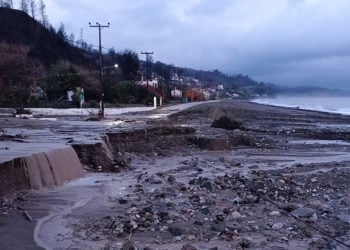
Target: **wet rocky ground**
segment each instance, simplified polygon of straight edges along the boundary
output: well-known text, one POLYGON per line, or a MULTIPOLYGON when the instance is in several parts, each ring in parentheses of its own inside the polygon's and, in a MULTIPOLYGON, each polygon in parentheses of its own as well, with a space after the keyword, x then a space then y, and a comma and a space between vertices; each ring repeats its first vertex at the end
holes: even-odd
MULTIPOLYGON (((332 114, 266 106, 240 101, 225 101, 196 106, 163 118, 146 120, 133 117, 119 117, 118 122, 123 119, 128 121, 106 129, 101 135, 110 151, 109 156, 99 147, 82 148, 72 141, 66 142, 73 145, 85 166, 92 173, 75 184, 42 193, 22 193, 14 199, 1 199, 0 232, 2 227, 1 218, 8 218, 17 212, 23 215, 24 220, 36 223, 36 243, 41 242, 42 247, 57 249, 266 249, 350 249, 350 169, 350 117, 332 114), (235 122, 223 128, 212 127, 213 121, 224 116, 235 122), (99 152, 100 157, 88 158, 94 150, 99 152), (43 216, 39 209, 47 211, 43 216)), ((160 110, 151 116, 162 114, 160 110)), ((86 129, 78 134, 87 133, 86 129)))

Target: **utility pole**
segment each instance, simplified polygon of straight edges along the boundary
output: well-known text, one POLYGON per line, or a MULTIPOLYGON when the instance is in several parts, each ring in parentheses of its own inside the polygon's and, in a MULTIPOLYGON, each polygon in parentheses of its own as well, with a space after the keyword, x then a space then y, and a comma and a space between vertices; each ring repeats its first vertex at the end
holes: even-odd
POLYGON ((140 53, 146 55, 146 76, 147 92, 147 107, 149 103, 149 81, 148 83, 149 79, 149 56, 153 54, 154 54, 154 52, 150 52, 144 51, 146 52, 142 52, 140 53))
POLYGON ((104 116, 104 96, 102 78, 103 78, 102 65, 102 49, 101 36, 101 32, 102 28, 108 28, 110 27, 110 23, 108 21, 107 25, 101 25, 100 23, 96 22, 96 25, 92 25, 89 21, 89 27, 94 28, 98 28, 99 34, 99 73, 101 93, 100 94, 100 103, 99 116, 103 118, 104 116))

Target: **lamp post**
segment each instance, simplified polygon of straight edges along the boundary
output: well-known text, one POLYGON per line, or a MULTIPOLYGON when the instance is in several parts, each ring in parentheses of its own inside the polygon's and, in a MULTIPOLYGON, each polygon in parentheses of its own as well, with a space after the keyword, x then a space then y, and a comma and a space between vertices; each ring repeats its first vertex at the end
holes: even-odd
POLYGON ((99 72, 101 89, 100 98, 100 105, 99 116, 103 118, 104 116, 104 96, 102 82, 102 76, 103 72, 102 63, 102 52, 101 33, 101 29, 103 28, 107 28, 111 27, 109 21, 107 25, 101 25, 100 23, 96 22, 96 25, 92 25, 89 21, 89 27, 94 28, 98 28, 99 34, 99 72))

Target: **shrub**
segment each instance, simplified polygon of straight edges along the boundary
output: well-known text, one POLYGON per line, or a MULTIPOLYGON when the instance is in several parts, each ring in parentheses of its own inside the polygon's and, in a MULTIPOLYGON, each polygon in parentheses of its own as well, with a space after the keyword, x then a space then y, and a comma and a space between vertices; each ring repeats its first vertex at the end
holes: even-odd
POLYGON ((223 116, 219 118, 214 120, 211 126, 211 127, 218 128, 222 128, 228 130, 241 129, 242 127, 242 123, 241 121, 232 119, 226 116, 223 116))

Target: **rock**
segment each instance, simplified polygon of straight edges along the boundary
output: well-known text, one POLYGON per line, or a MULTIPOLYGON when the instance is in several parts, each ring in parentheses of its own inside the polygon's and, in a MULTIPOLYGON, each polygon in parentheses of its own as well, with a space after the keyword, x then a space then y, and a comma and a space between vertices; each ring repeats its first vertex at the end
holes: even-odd
POLYGON ((225 221, 224 220, 224 216, 222 215, 216 215, 216 221, 221 222, 225 221))
POLYGON ((183 230, 180 228, 176 226, 169 226, 168 230, 172 235, 177 236, 181 236, 183 234, 183 230))
POLYGON ((132 242, 131 241, 127 241, 123 244, 122 249, 123 250, 127 250, 134 249, 134 246, 132 242))
POLYGON ((213 186, 212 182, 208 181, 205 182, 200 186, 205 188, 209 191, 212 192, 213 190, 213 186))
POLYGON ((248 167, 250 168, 248 169, 259 169, 259 166, 257 165, 253 165, 248 167))
POLYGON ((286 204, 282 204, 281 207, 282 209, 287 211, 290 212, 299 208, 303 207, 303 205, 298 203, 288 203, 286 204))
POLYGON ((254 181, 250 182, 248 187, 251 192, 254 193, 259 192, 263 190, 264 190, 264 183, 260 181, 254 181))
POLYGON ((196 239, 196 236, 192 235, 190 235, 187 237, 188 238, 186 239, 191 241, 196 239))
POLYGON ((140 213, 146 214, 147 213, 152 213, 153 211, 152 207, 150 206, 146 207, 144 207, 141 211, 140 213))
POLYGON ((341 193, 337 193, 336 196, 340 199, 344 197, 345 196, 341 193))
POLYGON ((278 211, 273 211, 268 215, 273 216, 281 216, 281 213, 278 211))
POLYGON ((194 221, 194 223, 192 224, 202 226, 204 224, 202 222, 198 221, 194 221))
POLYGON ((244 200, 244 204, 246 204, 257 203, 259 200, 257 196, 252 195, 248 195, 244 200))
POLYGON ((206 215, 210 213, 209 209, 206 205, 205 207, 200 208, 200 210, 199 210, 201 213, 206 215))
POLYGON ((310 180, 313 184, 314 183, 318 181, 318 179, 319 178, 315 177, 310 180))
POLYGON ((187 245, 182 246, 181 250, 196 250, 198 249, 190 244, 185 244, 187 245))
POLYGON ((347 197, 343 197, 340 201, 340 204, 344 205, 349 207, 350 205, 350 197, 349 196, 345 196, 347 197))
POLYGON ((316 214, 315 212, 313 215, 312 213, 312 216, 308 218, 308 221, 311 222, 315 222, 319 219, 318 218, 316 214))
POLYGON ((167 179, 167 180, 170 184, 174 184, 174 183, 176 179, 173 175, 169 175, 167 179))
POLYGON ((333 249, 330 243, 330 240, 326 239, 328 238, 322 237, 324 238, 314 239, 312 240, 310 244, 308 249, 314 250, 319 249, 333 249))
POLYGON ((338 220, 347 224, 350 225, 350 215, 342 213, 337 215, 336 216, 336 217, 338 220))
POLYGON ((226 162, 225 161, 225 157, 219 157, 218 160, 222 163, 226 162))
POLYGON ((128 200, 121 198, 118 200, 119 204, 127 204, 128 202, 128 200))
POLYGON ((216 232, 223 233, 226 231, 226 225, 223 223, 219 223, 217 224, 212 224, 211 226, 211 230, 216 232))
POLYGON ((237 196, 231 201, 235 204, 240 204, 242 202, 242 198, 239 196, 237 196))
POLYGON ((230 213, 231 209, 229 208, 224 208, 223 211, 224 214, 228 215, 230 213))
POLYGON ((324 204, 320 201, 316 200, 318 201, 314 201, 310 203, 310 205, 322 213, 332 213, 333 211, 334 210, 330 207, 324 204))
POLYGON ((306 207, 301 207, 296 209, 291 212, 292 215, 297 217, 300 218, 310 218, 315 213, 314 209, 313 209, 306 207))
MULTIPOLYGON (((330 197, 327 195, 323 195, 323 199, 327 201, 330 201, 330 197)), ((349 204, 347 205, 350 205, 350 201, 349 204)))
POLYGON ((252 239, 250 238, 243 238, 240 242, 239 244, 242 249, 244 249, 249 248, 253 246, 252 241, 252 239))
POLYGON ((235 223, 230 223, 226 224, 226 226, 229 230, 234 231, 242 230, 241 229, 240 223, 239 225, 237 222, 233 222, 235 223))
POLYGON ((168 211, 161 211, 157 213, 158 216, 161 221, 166 221, 170 219, 170 216, 168 211))
POLYGON ((235 211, 231 213, 231 218, 235 219, 242 218, 242 216, 239 212, 235 211))
POLYGON ((278 230, 283 228, 283 223, 279 222, 274 224, 273 224, 271 228, 275 230, 278 230))
POLYGON ((149 182, 147 183, 158 185, 163 183, 161 180, 157 179, 152 175, 150 178, 146 178, 145 181, 145 182, 149 182))

